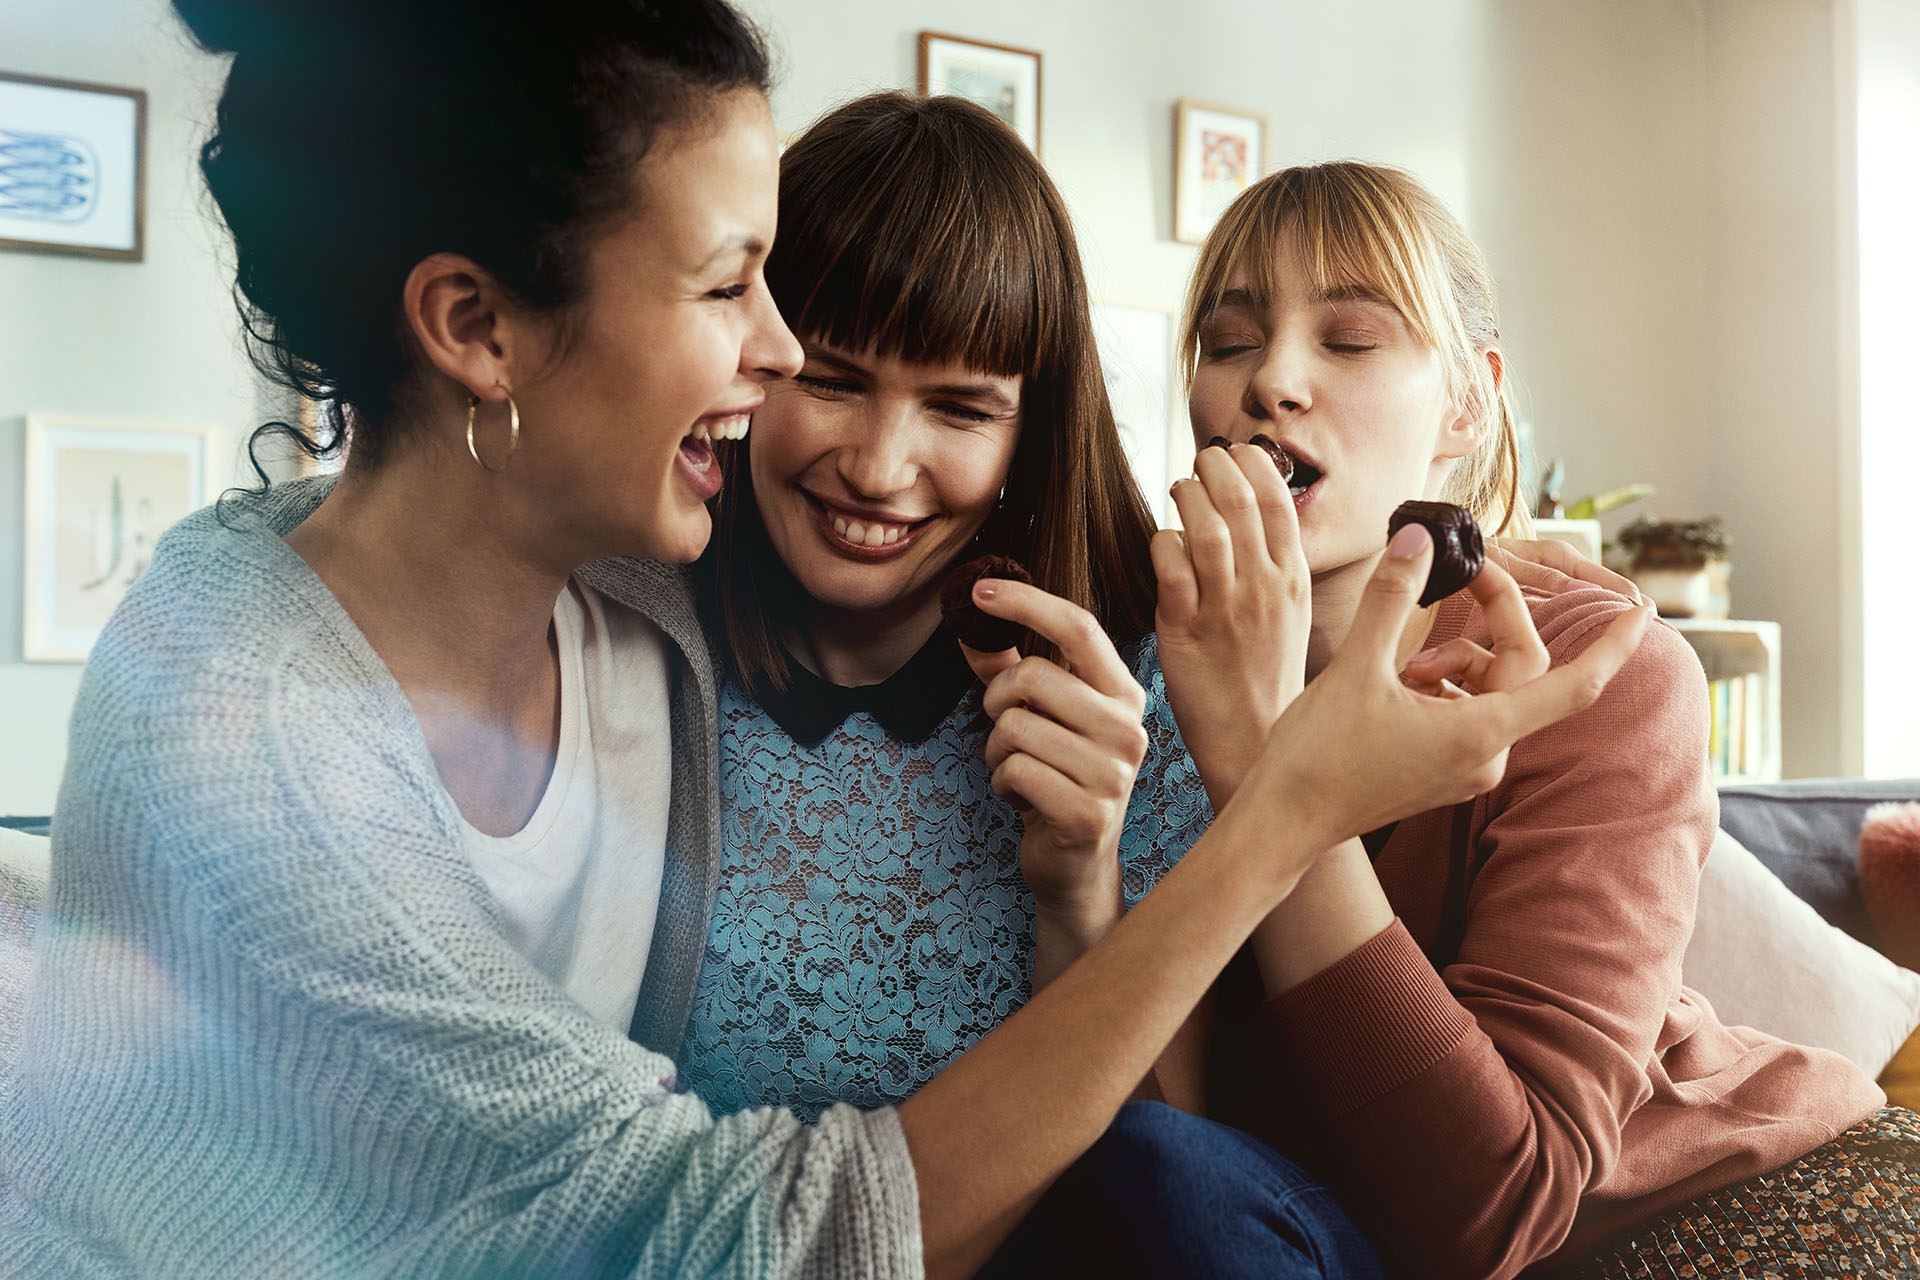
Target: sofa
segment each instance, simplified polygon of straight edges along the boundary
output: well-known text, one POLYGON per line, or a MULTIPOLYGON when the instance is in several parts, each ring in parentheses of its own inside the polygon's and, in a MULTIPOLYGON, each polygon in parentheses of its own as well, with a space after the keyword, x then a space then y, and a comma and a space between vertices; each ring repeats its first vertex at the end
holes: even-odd
MULTIPOLYGON (((1880 941, 1861 898, 1856 846, 1863 817, 1874 804, 1920 800, 1920 779, 1881 781, 1815 779, 1721 788, 1721 830, 1703 876, 1701 912, 1683 970, 1687 983, 1708 996, 1724 1019, 1844 1053, 1880 1079, 1895 1101, 1920 1110, 1920 977, 1879 955, 1880 941)), ((0 1094, 18 1053, 20 1009, 31 977, 28 960, 48 871, 46 818, 0 818, 0 1094)))

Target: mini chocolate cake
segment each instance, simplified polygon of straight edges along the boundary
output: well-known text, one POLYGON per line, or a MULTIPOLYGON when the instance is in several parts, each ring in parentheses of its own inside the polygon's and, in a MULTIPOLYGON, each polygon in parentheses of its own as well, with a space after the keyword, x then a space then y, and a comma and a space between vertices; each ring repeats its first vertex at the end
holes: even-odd
POLYGON ((1451 503, 1411 500, 1401 504, 1389 517, 1388 540, 1405 525, 1416 522, 1427 528, 1433 541, 1434 553, 1427 581, 1418 603, 1424 607, 1462 589, 1476 577, 1484 561, 1484 545, 1477 523, 1465 509, 1451 503))
POLYGON ((1264 433, 1254 435, 1249 442, 1266 450, 1277 467, 1284 482, 1290 482, 1294 472, 1294 461, 1278 443, 1264 433))
POLYGON ((1030 573, 1014 558, 989 554, 964 563, 949 572, 941 587, 940 600, 943 621, 963 644, 984 652, 997 652, 1016 647, 1027 632, 1024 626, 984 613, 971 599, 973 584, 981 578, 1003 578, 1030 584, 1033 580, 1030 573))

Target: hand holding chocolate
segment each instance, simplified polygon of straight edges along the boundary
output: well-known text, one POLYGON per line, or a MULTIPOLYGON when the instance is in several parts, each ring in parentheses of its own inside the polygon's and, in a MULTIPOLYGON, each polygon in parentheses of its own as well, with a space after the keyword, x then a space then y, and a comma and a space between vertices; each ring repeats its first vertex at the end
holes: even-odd
POLYGON ((1463 508, 1451 503, 1411 500, 1401 504, 1389 517, 1388 540, 1408 523, 1419 523, 1428 529, 1435 550, 1427 581, 1419 602, 1423 608, 1462 589, 1477 576, 1484 561, 1484 547, 1481 533, 1472 515, 1463 508))
POLYGON ((980 578, 1000 578, 1031 584, 1032 576, 1017 560, 1005 556, 991 555, 980 557, 957 566, 949 572, 941 587, 940 600, 943 621, 962 643, 974 649, 991 653, 1016 647, 1027 631, 1024 626, 986 614, 972 602, 972 587, 980 578))

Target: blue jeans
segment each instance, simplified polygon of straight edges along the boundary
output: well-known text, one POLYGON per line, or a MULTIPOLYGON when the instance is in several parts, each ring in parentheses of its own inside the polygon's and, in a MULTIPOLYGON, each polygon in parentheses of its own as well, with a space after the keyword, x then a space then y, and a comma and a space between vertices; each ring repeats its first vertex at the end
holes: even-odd
POLYGON ((1384 1273, 1369 1244, 1326 1189, 1290 1161, 1246 1133, 1154 1102, 1138 1102, 1126 1105, 1101 1139, 1059 1178, 978 1275, 983 1280, 1082 1275, 1108 1279, 1178 1277, 1327 1278, 1331 1280, 1378 1280, 1384 1273))

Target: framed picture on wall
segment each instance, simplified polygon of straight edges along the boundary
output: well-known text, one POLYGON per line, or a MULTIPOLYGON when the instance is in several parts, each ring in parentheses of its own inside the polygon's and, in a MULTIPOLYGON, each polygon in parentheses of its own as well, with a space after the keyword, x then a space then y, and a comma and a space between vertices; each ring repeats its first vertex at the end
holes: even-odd
POLYGON ((1267 121, 1265 115, 1181 99, 1175 107, 1174 238, 1184 243, 1201 244, 1212 226, 1234 198, 1265 174, 1267 121))
POLYGON ((0 72, 0 249, 81 255, 129 261, 142 260, 144 220, 144 139, 146 96, 143 91, 0 72))
POLYGON ((989 109, 1011 126, 1038 156, 1041 150, 1041 52, 974 40, 937 32, 919 32, 918 87, 921 94, 959 96, 989 109))
POLYGON ((1169 524, 1169 487, 1177 441, 1173 440, 1172 365, 1172 316, 1163 310, 1119 305, 1094 304, 1092 314, 1103 378, 1122 443, 1135 476, 1159 524, 1169 524))
POLYGON ((213 427, 28 414, 25 429, 24 658, 29 661, 84 662, 108 617, 150 562, 157 537, 174 522, 212 501, 217 484, 217 430, 213 427))

